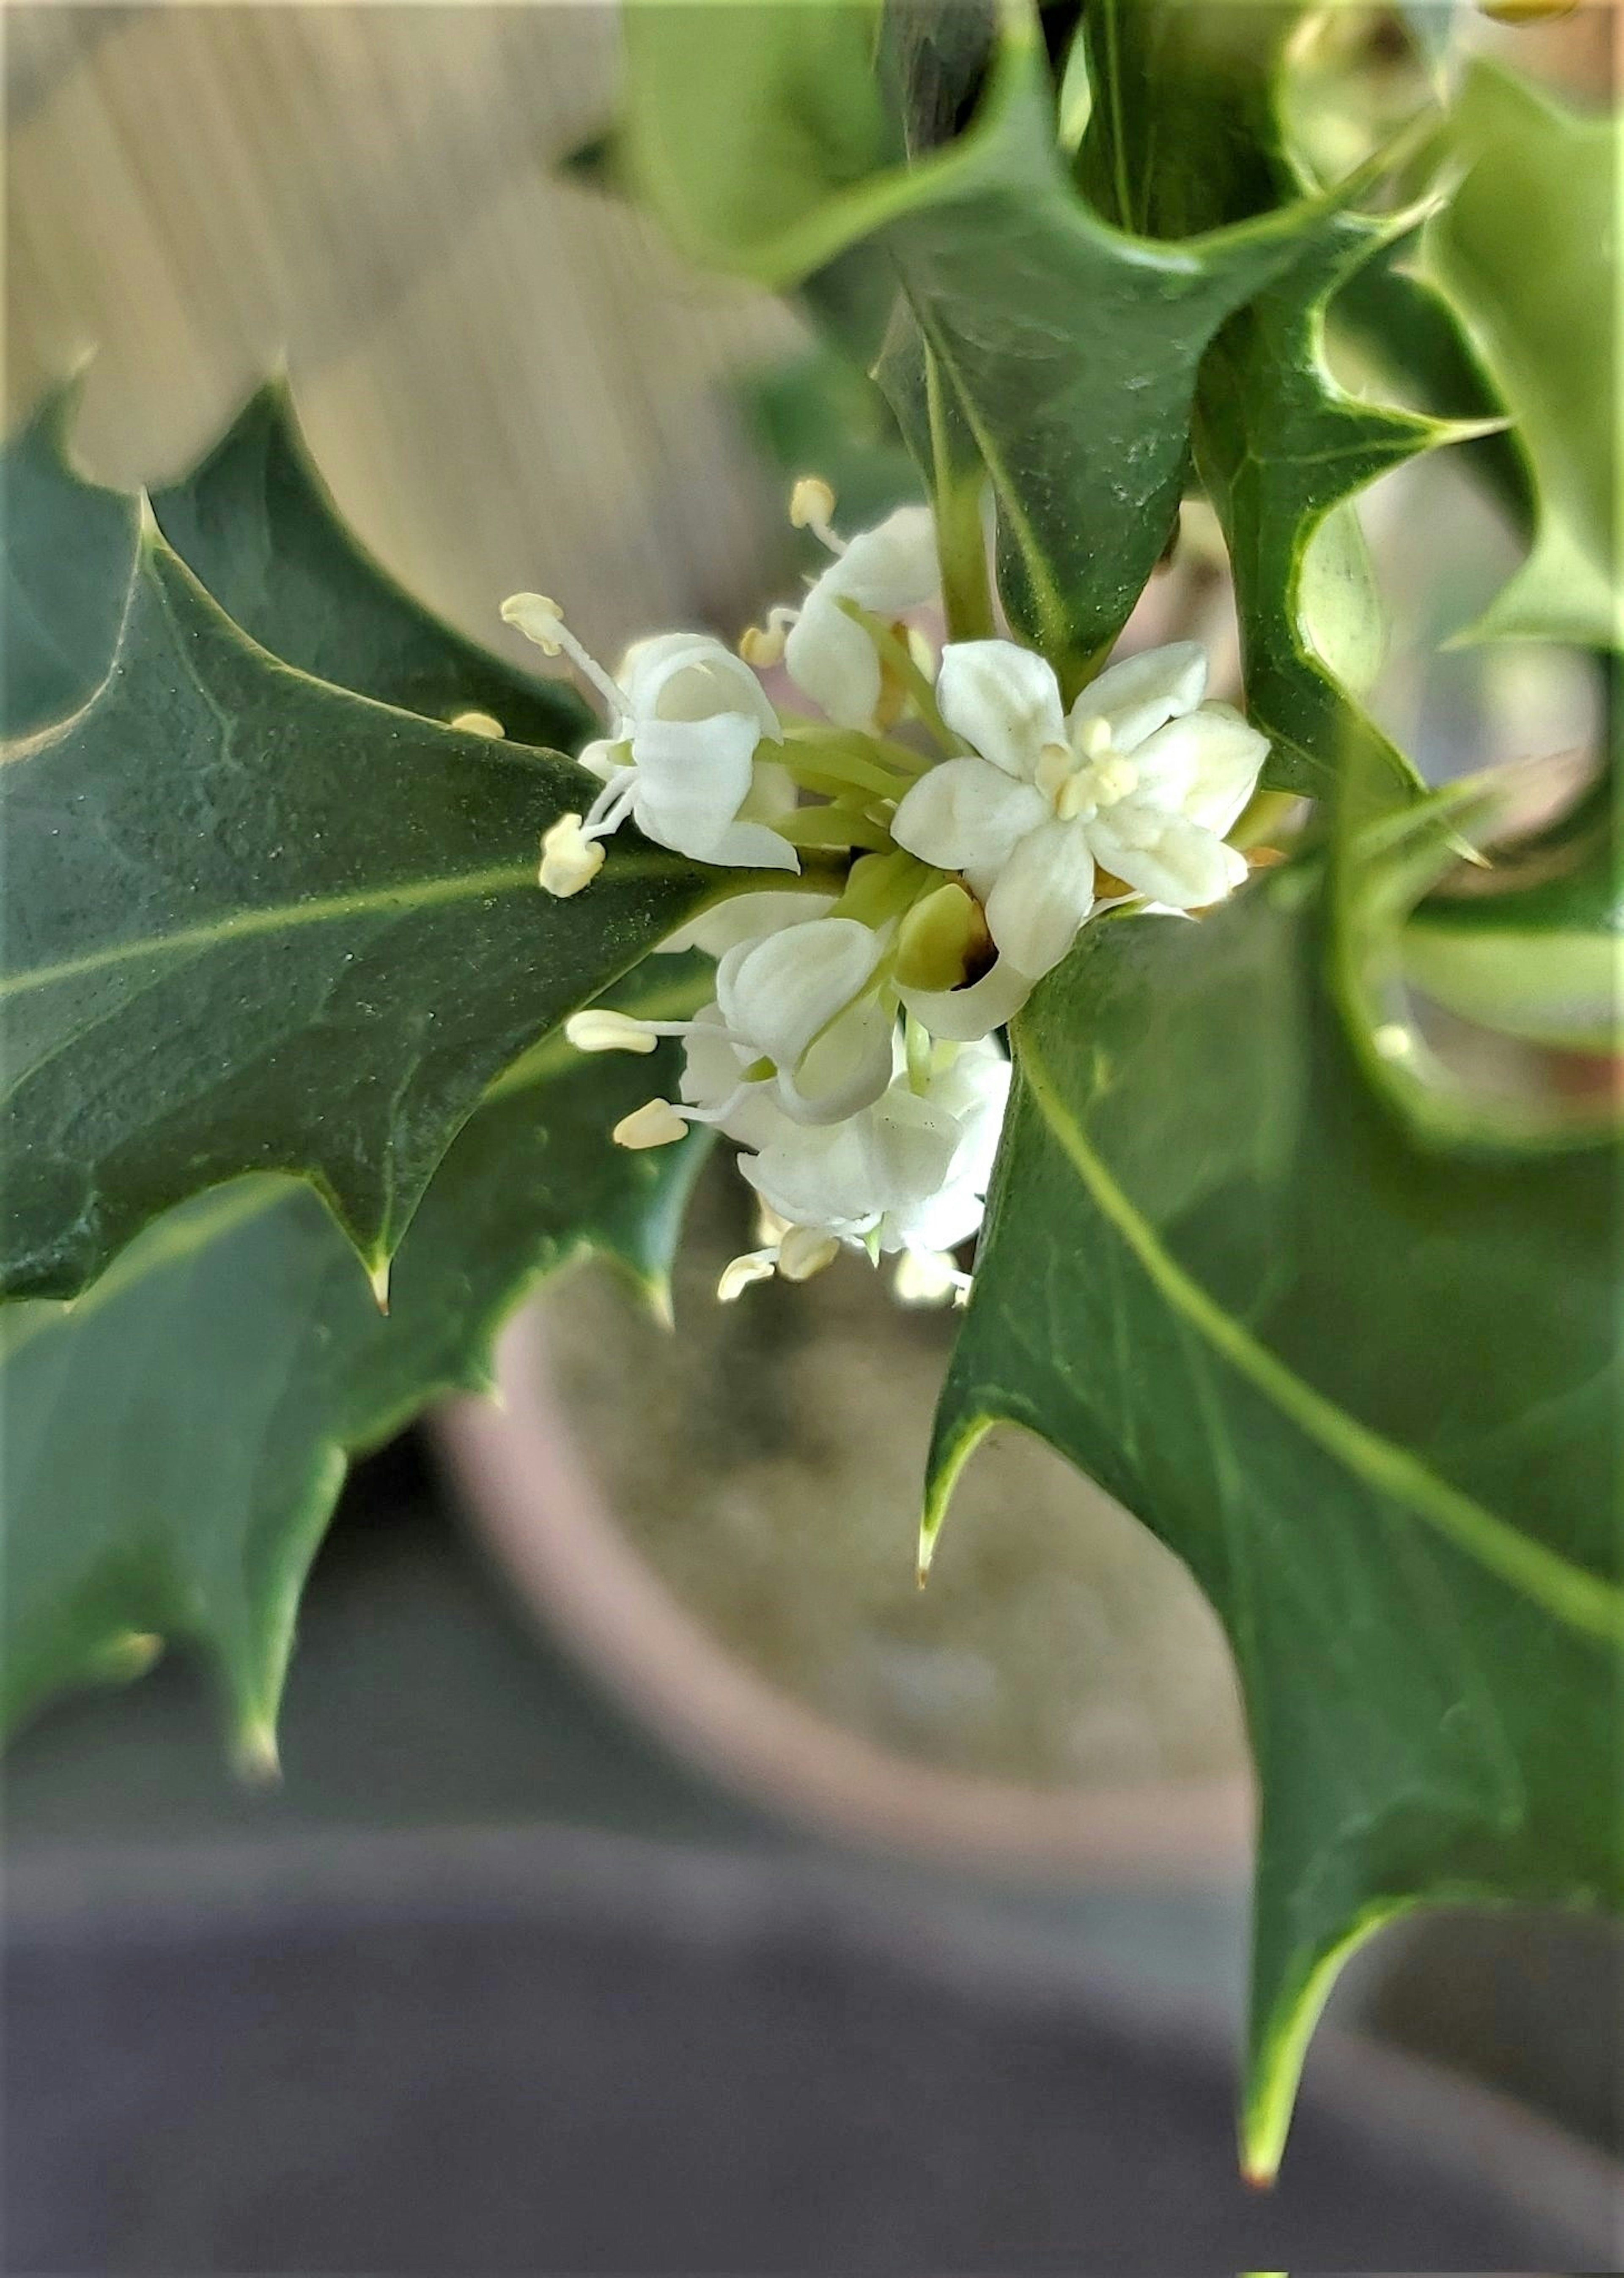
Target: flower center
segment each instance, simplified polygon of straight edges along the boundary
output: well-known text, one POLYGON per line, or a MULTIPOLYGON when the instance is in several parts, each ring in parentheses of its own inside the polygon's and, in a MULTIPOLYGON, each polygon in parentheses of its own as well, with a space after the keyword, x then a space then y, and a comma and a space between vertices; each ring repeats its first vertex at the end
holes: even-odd
POLYGON ((1138 771, 1131 761, 1111 749, 1107 723, 1099 720, 1085 722, 1076 745, 1054 741, 1044 745, 1033 776, 1037 788, 1049 800, 1059 821, 1086 820, 1128 797, 1138 787, 1138 771))

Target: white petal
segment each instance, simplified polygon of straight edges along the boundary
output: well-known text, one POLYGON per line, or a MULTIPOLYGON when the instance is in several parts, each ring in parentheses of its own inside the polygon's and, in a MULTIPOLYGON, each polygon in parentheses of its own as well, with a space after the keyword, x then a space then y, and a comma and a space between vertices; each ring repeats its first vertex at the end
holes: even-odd
POLYGON ((1016 781, 983 759, 963 758, 942 761, 911 785, 896 809, 891 831, 895 844, 936 867, 949 871, 975 871, 995 877, 1021 838, 1049 818, 1048 804, 1030 784, 1016 781))
POLYGON ((1050 821, 1023 839, 1004 868, 985 905, 988 927, 1000 952, 1013 960, 1022 972, 1040 978, 1066 955, 1092 908, 1094 897, 1094 863, 1086 830, 1081 823, 1050 821))
POLYGON ((997 1042, 990 1037, 961 1047, 948 1067, 932 1078, 928 1089, 929 1099, 954 1114, 962 1136, 951 1170, 954 1181, 965 1181, 984 1193, 990 1175, 1006 1111, 1012 1072, 1008 1059, 997 1042))
POLYGON ((882 1249, 950 1252, 977 1232, 984 1214, 984 1194, 954 1174, 938 1192, 909 1209, 896 1211, 888 1217, 882 1241, 882 1249))
POLYGON ((1002 956, 972 985, 943 992, 902 989, 898 991, 903 1004, 932 1036, 946 1040, 968 1042, 988 1038, 995 1029, 1007 1024, 1023 1007, 1035 985, 1034 978, 1018 969, 1008 956, 1002 956))
POLYGON ((888 620, 934 599, 939 586, 939 569, 932 515, 926 506, 905 506, 897 508, 877 527, 855 536, 818 581, 819 589, 854 600, 862 608, 888 620))
POLYGON ((1126 801, 1088 828, 1099 861, 1132 887, 1174 909, 1198 909, 1221 899, 1246 876, 1245 859, 1210 830, 1176 816, 1161 821, 1154 831, 1143 828, 1146 810, 1130 812, 1126 801), (1130 836, 1119 835, 1124 824, 1134 826, 1130 836))
POLYGON ((878 1099, 891 1083, 895 1065, 896 1024, 892 1012, 871 997, 851 1005, 816 1038, 793 1069, 782 1069, 776 1088, 780 1105, 795 1121, 808 1124, 831 1124, 846 1120, 878 1099))
POLYGON ((737 945, 719 961, 716 977, 717 999, 728 1027, 781 1069, 794 1067, 813 1039, 868 982, 880 954, 880 941, 872 929, 852 919, 825 918, 737 945))
POLYGON ((1139 797, 1172 810, 1222 837, 1229 830, 1252 796, 1270 743, 1230 707, 1213 702, 1162 727, 1133 754, 1140 779, 1139 797))
MULTIPOLYGON (((739 1049, 728 1041, 719 1008, 714 1004, 701 1010, 685 1039, 685 1063, 678 1096, 686 1104, 709 1109, 717 1108, 737 1091, 746 1062, 739 1049)), ((737 1143, 760 1148, 790 1128, 767 1085, 753 1086, 723 1128, 737 1143)))
POLYGON ((801 867, 798 852, 776 829, 762 822, 738 821, 727 826, 703 859, 720 866, 775 869, 798 874, 801 867))
POLYGON ((650 839, 698 860, 713 859, 713 851, 732 822, 750 788, 752 755, 759 738, 755 721, 736 713, 720 715, 700 723, 643 720, 634 731, 632 746, 637 773, 633 814, 640 829, 650 839))
POLYGON ((838 726, 863 730, 870 726, 881 691, 881 669, 874 645, 864 630, 844 613, 823 580, 808 598, 787 637, 784 662, 793 684, 838 726))
POLYGON ((957 1134, 952 1118, 901 1088, 861 1113, 834 1126, 784 1135, 755 1157, 740 1160, 740 1170, 771 1208, 795 1223, 854 1235, 871 1227, 888 1212, 917 1207, 941 1186, 953 1157, 957 1134))
POLYGON ((945 722, 985 759, 1011 776, 1030 781, 1046 745, 1066 742, 1066 730, 1059 686, 1052 667, 1041 657, 1008 641, 986 640, 947 645, 944 651, 936 686, 937 701, 945 722))
POLYGON ((621 661, 620 677, 635 720, 701 721, 723 713, 740 713, 757 720, 762 735, 781 741, 781 728, 770 699, 757 677, 744 661, 711 636, 687 631, 650 637, 632 645, 621 661))
POLYGON ((1132 752, 1148 736, 1169 720, 1192 710, 1202 699, 1207 681, 1207 657, 1200 643, 1182 641, 1139 653, 1111 665, 1079 693, 1069 715, 1074 739, 1081 749, 1081 732, 1087 723, 1102 718, 1108 726, 1111 747, 1122 753, 1132 752))
POLYGON ((679 953, 695 948, 718 959, 738 944, 822 917, 832 906, 835 897, 827 893, 769 891, 733 894, 655 945, 658 953, 679 953))

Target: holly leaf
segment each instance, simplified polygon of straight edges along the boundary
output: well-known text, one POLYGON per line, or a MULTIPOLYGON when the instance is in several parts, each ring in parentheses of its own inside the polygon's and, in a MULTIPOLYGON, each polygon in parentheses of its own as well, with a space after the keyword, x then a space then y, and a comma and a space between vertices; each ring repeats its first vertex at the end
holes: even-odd
POLYGON ((1597 648, 1618 648, 1624 635, 1617 536, 1624 513, 1624 458, 1619 445, 1614 331, 1617 187, 1621 157, 1620 120, 1582 117, 1508 72, 1480 60, 1467 75, 1452 123, 1457 148, 1470 167, 1452 201, 1428 233, 1428 259, 1463 314, 1516 417, 1531 464, 1537 503, 1533 552, 1474 628, 1471 638, 1564 640, 1597 648))
POLYGON ((152 509, 166 539, 227 616, 272 654, 312 677, 445 723, 476 711, 498 722, 508 738, 533 746, 573 752, 593 730, 591 715, 574 691, 561 680, 542 681, 516 669, 433 616, 359 546, 336 509, 303 440, 286 383, 274 380, 257 393, 218 446, 183 482, 153 496, 152 509))
POLYGON ((1243 2157, 1254 2177, 1274 2172, 1312 2023, 1343 1961, 1382 1923, 1419 1905, 1515 1899, 1615 1907, 1624 1901, 1624 1838, 1616 1808, 1624 1600, 1616 1578, 1620 1377, 1615 1277, 1618 1150, 1600 1143, 1559 1156, 1483 1158, 1427 1144, 1363 1086, 1325 975, 1326 886, 1313 863, 1268 874, 1199 925, 1147 916, 1097 923, 1015 1024, 1015 1084, 970 1304, 939 1410, 931 1466, 927 1548, 960 1470, 991 1425, 1009 1420, 1038 1433, 1122 1500, 1187 1563, 1225 1625, 1245 1697, 1260 1792, 1243 2157))
MULTIPOLYGON (((608 1145, 612 1122, 676 1075, 674 1044, 652 1058, 581 1058, 555 1033, 500 1079, 450 1148, 395 1260, 387 1318, 372 1302, 344 1239, 308 1185, 278 1176, 247 1176, 182 1205, 144 1231, 89 1292, 72 1303, 26 1301, 0 1311, 0 1422, 7 1453, 1 1719, 9 1726, 68 1685, 138 1671, 165 1640, 200 1651, 223 1684, 239 1757, 249 1769, 274 1764, 274 1729, 302 1587, 351 1456, 387 1439, 434 1395, 488 1386, 494 1331, 539 1278, 589 1252, 612 1260, 662 1304, 682 1212, 708 1135, 647 1153, 608 1145)), ((617 1005, 647 1017, 681 1017, 709 991, 707 959, 654 959, 615 995, 617 1005)))
MULTIPOLYGON (((831 158, 827 137, 800 139, 803 113, 824 118, 839 77, 864 117, 872 78, 845 49, 822 57, 815 103, 795 73, 810 28, 838 8, 640 9, 630 16, 628 130, 644 195, 691 251, 781 288, 808 279, 860 245, 887 262, 991 481, 998 506, 1000 587, 1012 621, 1075 686, 1113 644, 1164 546, 1183 493, 1195 377, 1201 355, 1225 317, 1289 267, 1329 224, 1331 204, 1314 199, 1173 245, 1114 227, 1076 188, 1056 145, 1053 88, 1035 10, 1005 0, 984 85, 966 128, 901 165, 874 163, 887 139, 866 126, 831 158), (735 190, 709 202, 704 232, 693 229, 693 184, 723 164, 705 145, 706 109, 684 92, 700 70, 712 80, 711 105, 747 83, 751 111, 808 161, 793 169, 794 195, 744 202, 735 190), (775 47, 760 27, 773 13, 786 26, 775 47)), ((967 34, 956 29, 948 42, 912 41, 900 48, 897 135, 943 119, 942 84, 965 85, 967 34)), ((919 428, 912 406, 896 404, 905 432, 919 428)), ((852 42, 868 12, 850 10, 852 42)))
POLYGON ((0 737, 24 737, 74 710, 88 698, 107 669, 122 619, 137 537, 138 507, 135 499, 86 482, 71 465, 67 447, 77 392, 70 386, 50 395, 0 453, 0 737))
POLYGON ((0 999, 10 1080, 0 1130, 11 1165, 0 1238, 0 1288, 11 1294, 68 1295, 85 1286, 145 1223, 188 1195, 249 1170, 287 1170, 315 1183, 372 1273, 380 1277, 440 1158, 493 1077, 575 1006, 594 997, 714 893, 714 881, 678 857, 625 844, 582 901, 567 910, 534 886, 536 834, 594 786, 570 761, 438 725, 310 678, 269 656, 222 615, 149 521, 142 530, 118 651, 105 682, 80 711, 16 751, 0 773, 0 813, 11 871, 0 950, 0 999))

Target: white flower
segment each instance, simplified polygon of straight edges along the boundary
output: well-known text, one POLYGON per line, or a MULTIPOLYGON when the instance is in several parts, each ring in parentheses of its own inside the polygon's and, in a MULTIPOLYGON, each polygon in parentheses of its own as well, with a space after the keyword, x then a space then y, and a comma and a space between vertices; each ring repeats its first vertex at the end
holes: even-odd
POLYGON ((679 1103, 655 1099, 624 1120, 614 1135, 623 1146, 658 1146, 678 1140, 690 1123, 712 1123, 744 1144, 761 1144, 780 1122, 831 1125, 856 1113, 882 1095, 893 1073, 895 998, 870 986, 883 945, 874 930, 850 918, 821 918, 739 943, 726 952, 716 969, 716 998, 689 1021, 645 1021, 591 1009, 566 1021, 565 1036, 579 1050, 648 1050, 648 1040, 663 1036, 683 1037, 686 1046, 679 1103))
POLYGON ((635 644, 626 654, 619 682, 607 675, 569 631, 554 602, 527 592, 509 598, 501 613, 551 655, 565 651, 603 695, 610 710, 609 734, 585 748, 580 760, 604 785, 553 864, 554 891, 572 892, 586 883, 584 850, 631 818, 647 838, 699 860, 724 865, 799 870, 797 852, 778 831, 741 814, 756 786, 755 753, 762 739, 783 740, 777 715, 752 670, 716 639, 695 632, 660 635, 635 644))
POLYGON ((880 660, 868 632, 839 605, 847 601, 888 623, 937 596, 940 580, 932 516, 926 506, 901 506, 877 527, 844 542, 828 524, 834 501, 827 485, 808 479, 795 485, 791 520, 813 529, 836 558, 812 585, 799 610, 773 609, 766 631, 747 634, 742 653, 755 663, 784 662, 794 684, 839 728, 871 731, 884 682, 880 660))
POLYGON ((716 967, 716 1001, 690 1028, 682 1095, 747 1144, 749 1116, 761 1097, 797 1124, 834 1124, 868 1105, 884 1091, 892 1071, 894 1005, 868 987, 882 952, 880 936, 854 919, 826 917, 740 943, 724 953, 716 967), (726 1102, 744 1084, 750 1088, 737 1111, 724 1120, 726 1102))
POLYGON ((799 889, 732 894, 656 944, 656 953, 678 953, 698 949, 716 959, 744 940, 815 921, 829 913, 836 898, 832 894, 799 889))
POLYGON ((968 1283, 949 1254, 978 1229, 1007 1096, 1010 1066, 995 1043, 985 1041, 963 1048, 938 1048, 923 1090, 915 1089, 900 1053, 892 1080, 881 1098, 839 1125, 805 1128, 778 1115, 756 1140, 757 1152, 741 1157, 739 1167, 782 1228, 777 1242, 730 1265, 720 1294, 732 1296, 776 1266, 787 1278, 803 1278, 833 1256, 837 1245, 861 1246, 875 1255, 900 1253, 910 1269, 900 1277, 900 1292, 910 1302, 938 1302, 968 1283))
POLYGON ((935 691, 944 720, 979 755, 946 760, 919 779, 899 803, 892 829, 898 844, 940 869, 961 873, 982 901, 1000 962, 979 985, 992 997, 1012 998, 1061 961, 1094 905, 1096 866, 1171 909, 1199 908, 1220 898, 1247 875, 1245 859, 1223 840, 1252 792, 1268 742, 1227 705, 1202 702, 1207 664, 1199 644, 1179 642, 1109 666, 1064 715, 1054 672, 1044 659, 1007 641, 988 640, 948 646, 935 691))

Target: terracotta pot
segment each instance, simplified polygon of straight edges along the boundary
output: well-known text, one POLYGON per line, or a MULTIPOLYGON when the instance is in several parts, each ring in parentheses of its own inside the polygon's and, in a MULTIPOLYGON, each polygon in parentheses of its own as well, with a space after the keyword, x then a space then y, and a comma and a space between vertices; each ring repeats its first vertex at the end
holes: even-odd
POLYGON ((601 1280, 580 1276, 516 1319, 499 1349, 500 1403, 469 1398, 441 1411, 438 1433, 474 1526, 540 1618, 640 1718, 723 1782, 847 1838, 1013 1871, 1240 1884, 1245 1875, 1252 1811, 1250 1779, 1227 1652, 1188 1575, 1124 1514, 1029 1442, 982 1482, 980 1508, 956 1516, 923 1603, 912 1581, 914 1502, 929 1408, 951 1326, 899 1314, 862 1261, 841 1262, 820 1287, 766 1292, 775 1309, 753 1324, 739 1306, 719 1326, 703 1279, 714 1265, 702 1235, 692 1286, 679 1286, 678 1335, 640 1324, 601 1280), (714 1386, 731 1357, 702 1350, 709 1334, 746 1339, 758 1382, 776 1383, 799 1446, 801 1395, 814 1383, 817 1416, 844 1444, 832 1452, 815 1431, 804 1465, 778 1445, 736 1462, 718 1453, 684 1382, 714 1386), (876 1444, 871 1418, 843 1415, 845 1378, 892 1384, 901 1420, 897 1446, 876 1444), (850 1556, 816 1524, 822 1470, 850 1556), (878 1470, 872 1517, 851 1511, 854 1481, 878 1470), (1121 1693, 1151 1697, 1156 1712, 1187 1686, 1170 1727, 1121 1693), (784 1348, 785 1321, 805 1327, 809 1306, 822 1314, 801 1343, 784 1348), (1073 1563, 1053 1582, 1046 1562, 1058 1542, 1073 1563), (816 1533, 822 1563, 802 1551, 816 1533))

